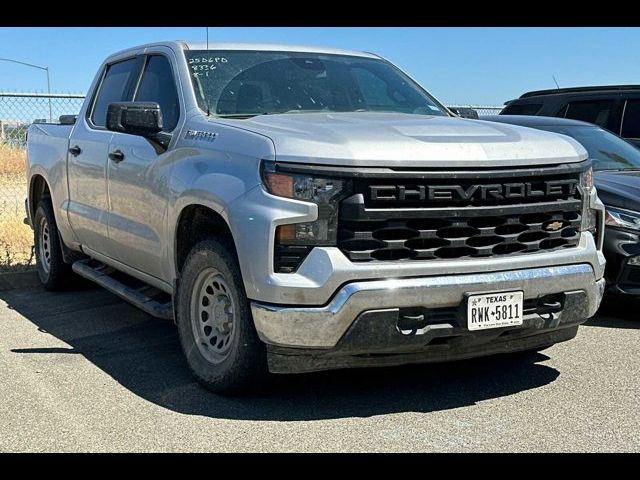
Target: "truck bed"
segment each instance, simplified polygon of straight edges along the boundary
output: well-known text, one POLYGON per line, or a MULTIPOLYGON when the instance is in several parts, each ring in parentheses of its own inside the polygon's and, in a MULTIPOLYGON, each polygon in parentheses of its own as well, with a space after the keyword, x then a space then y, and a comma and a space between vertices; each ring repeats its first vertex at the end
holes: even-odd
POLYGON ((64 166, 66 177, 66 166, 69 144, 69 140, 73 125, 50 124, 33 124, 28 128, 27 157, 29 171, 36 165, 48 170, 56 166, 64 166))

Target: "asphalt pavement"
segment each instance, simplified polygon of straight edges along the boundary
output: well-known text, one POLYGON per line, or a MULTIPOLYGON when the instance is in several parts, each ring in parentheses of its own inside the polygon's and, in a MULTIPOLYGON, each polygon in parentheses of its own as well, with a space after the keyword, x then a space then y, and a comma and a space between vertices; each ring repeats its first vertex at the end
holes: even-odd
POLYGON ((97 287, 87 285, 70 292, 50 293, 38 288, 0 292, 0 451, 393 451, 404 452, 449 451, 479 452, 488 451, 640 451, 640 302, 615 302, 582 326, 576 338, 534 355, 506 355, 446 364, 330 372, 278 377, 267 391, 247 398, 226 398, 209 393, 194 382, 181 355, 175 327, 169 322, 156 320, 97 287))

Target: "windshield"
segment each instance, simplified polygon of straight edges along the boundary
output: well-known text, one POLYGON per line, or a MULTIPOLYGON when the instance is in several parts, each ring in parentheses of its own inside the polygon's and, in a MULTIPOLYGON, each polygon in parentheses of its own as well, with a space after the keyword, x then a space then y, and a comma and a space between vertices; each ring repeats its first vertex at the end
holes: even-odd
POLYGON ((593 170, 615 170, 640 169, 640 150, 633 145, 622 139, 598 127, 584 125, 586 126, 547 126, 535 127, 540 129, 562 134, 569 136, 581 143, 588 152, 593 164, 593 170))
POLYGON ((295 112, 350 112, 373 111, 446 116, 446 111, 422 89, 396 68, 386 61, 354 56, 309 53, 259 51, 233 51, 190 50, 185 51, 200 108, 212 115, 236 117, 295 112))

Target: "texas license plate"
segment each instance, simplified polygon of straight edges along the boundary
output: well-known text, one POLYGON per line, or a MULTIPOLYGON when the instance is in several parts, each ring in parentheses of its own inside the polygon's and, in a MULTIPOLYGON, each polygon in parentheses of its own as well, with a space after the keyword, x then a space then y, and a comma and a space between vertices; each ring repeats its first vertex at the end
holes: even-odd
POLYGON ((522 325, 523 321, 522 315, 523 307, 523 292, 521 291, 473 295, 468 296, 467 313, 467 325, 469 330, 482 330, 487 329, 522 325))

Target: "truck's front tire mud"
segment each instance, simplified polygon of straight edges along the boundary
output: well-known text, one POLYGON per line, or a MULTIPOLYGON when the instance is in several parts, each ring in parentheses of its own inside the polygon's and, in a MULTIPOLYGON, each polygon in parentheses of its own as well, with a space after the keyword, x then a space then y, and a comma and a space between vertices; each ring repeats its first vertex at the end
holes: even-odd
POLYGON ((181 345, 189 367, 199 382, 206 388, 217 393, 235 394, 260 389, 268 375, 265 345, 259 340, 252 318, 249 303, 246 297, 239 267, 231 246, 223 242, 211 239, 203 241, 194 246, 185 262, 177 295, 177 321, 181 345))
POLYGON ((73 277, 73 273, 69 264, 66 264, 63 259, 61 242, 56 223, 51 201, 48 197, 40 201, 37 207, 34 218, 34 239, 36 262, 39 278, 45 289, 52 291, 60 290, 69 286, 73 277))

